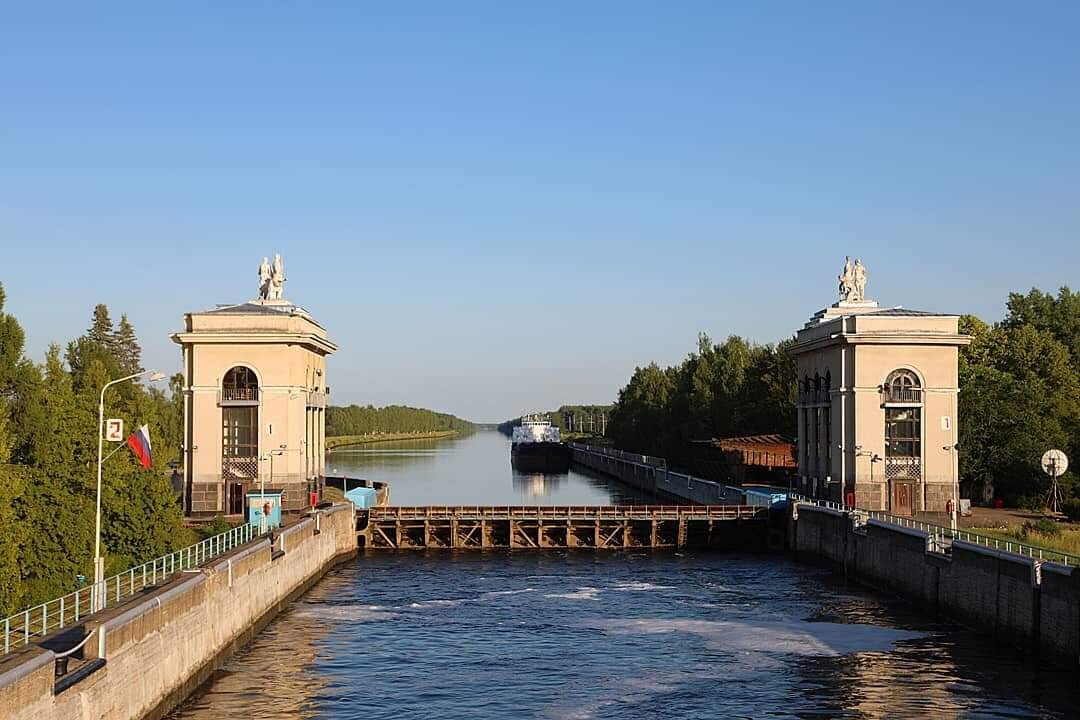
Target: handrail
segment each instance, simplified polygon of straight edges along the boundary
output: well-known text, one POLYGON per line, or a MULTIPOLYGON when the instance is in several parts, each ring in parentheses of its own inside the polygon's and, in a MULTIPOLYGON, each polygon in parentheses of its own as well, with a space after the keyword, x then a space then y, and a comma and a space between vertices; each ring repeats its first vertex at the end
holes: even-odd
MULTIPOLYGON (((954 532, 951 528, 894 515, 881 511, 860 510, 836 502, 807 497, 788 491, 788 497, 793 501, 831 509, 852 514, 856 521, 856 528, 862 526, 870 518, 904 527, 922 530, 929 534, 938 547, 944 547, 944 540, 958 540, 1046 562, 1057 562, 1069 567, 1080 567, 1080 556, 1065 552, 1023 542, 1007 540, 959 529, 954 532)), ((599 448, 579 443, 568 443, 574 449, 592 454, 614 457, 627 462, 657 466, 666 468, 666 460, 607 448, 599 448)), ((764 496, 744 488, 733 488, 729 486, 721 486, 741 492, 745 500, 753 505, 756 499, 767 500, 764 496)), ((701 482, 714 482, 686 476, 690 480, 701 482)), ((671 471, 670 476, 685 477, 671 471)))
POLYGON ((945 548, 945 540, 957 540, 1045 562, 1058 562, 1067 567, 1080 567, 1080 556, 1057 550, 1014 540, 1006 540, 961 529, 954 530, 950 527, 890 514, 886 512, 852 508, 835 502, 809 498, 797 495, 793 497, 798 503, 831 509, 852 514, 856 528, 865 526, 870 519, 927 533, 935 547, 945 548))
MULTIPOLYGON (((102 584, 100 609, 104 609, 147 588, 166 581, 182 571, 196 567, 249 541, 260 534, 257 526, 246 523, 195 544, 157 558, 105 579, 102 584)), ((92 612, 92 585, 3 618, 1 657, 16 648, 29 644, 32 638, 37 638, 76 623, 92 612)))

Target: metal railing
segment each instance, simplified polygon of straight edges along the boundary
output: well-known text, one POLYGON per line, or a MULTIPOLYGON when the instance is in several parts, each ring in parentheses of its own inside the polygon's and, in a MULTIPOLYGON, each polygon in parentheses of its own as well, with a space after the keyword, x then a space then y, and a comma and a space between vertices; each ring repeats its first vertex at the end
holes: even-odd
MULTIPOLYGON (((195 568, 209 560, 251 540, 260 534, 256 526, 246 523, 230 530, 164 556, 159 557, 106 579, 102 583, 100 610, 110 607, 148 588, 168 580, 184 570, 195 568)), ((93 585, 24 610, 2 620, 2 655, 28 644, 34 639, 75 624, 92 612, 93 585)))
POLYGON ((587 520, 648 520, 652 519, 675 520, 680 518, 733 519, 758 517, 763 509, 760 505, 698 505, 616 505, 594 506, 391 506, 370 508, 366 511, 369 521, 391 521, 463 519, 518 520, 549 520, 558 521, 578 519, 587 520))
POLYGON ((223 387, 220 392, 220 403, 257 404, 259 399, 259 387, 223 387))
POLYGON ((923 388, 918 388, 902 387, 884 386, 881 392, 883 404, 904 404, 915 405, 923 403, 923 388))
POLYGON ((1059 563, 1069 567, 1080 567, 1080 556, 1041 546, 981 534, 961 529, 953 530, 952 528, 879 511, 866 510, 848 507, 832 501, 808 498, 794 494, 792 498, 801 504, 823 507, 851 514, 857 529, 865 526, 870 519, 902 527, 926 532, 929 537, 930 549, 941 552, 956 540, 1041 561, 1059 563))
MULTIPOLYGON (((794 492, 788 492, 788 496, 799 503, 823 507, 852 514, 857 528, 865 525, 868 518, 900 526, 923 531, 930 535, 930 548, 941 552, 950 545, 953 539, 1042 561, 1059 563, 1069 567, 1080 567, 1080 556, 1015 540, 1008 540, 959 529, 955 531, 948 527, 894 515, 881 511, 860 510, 836 502, 806 497, 794 492)), ((601 448, 575 443, 570 444, 576 449, 594 454, 611 456, 630 462, 666 467, 666 459, 633 454, 611 449, 601 448)), ((746 488, 723 486, 743 494, 745 504, 759 507, 774 501, 746 488)), ((668 476, 684 478, 688 481, 711 482, 672 472, 668 476)))

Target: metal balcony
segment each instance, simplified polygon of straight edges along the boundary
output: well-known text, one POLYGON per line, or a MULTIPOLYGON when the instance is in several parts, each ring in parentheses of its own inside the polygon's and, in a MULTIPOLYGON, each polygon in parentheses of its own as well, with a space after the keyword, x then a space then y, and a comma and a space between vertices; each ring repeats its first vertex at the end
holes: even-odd
POLYGON ((219 392, 219 404, 223 406, 250 406, 259 404, 259 391, 258 387, 224 387, 219 392))
POLYGON ((922 405, 924 400, 924 391, 922 388, 898 387, 886 386, 881 389, 882 405, 922 405))

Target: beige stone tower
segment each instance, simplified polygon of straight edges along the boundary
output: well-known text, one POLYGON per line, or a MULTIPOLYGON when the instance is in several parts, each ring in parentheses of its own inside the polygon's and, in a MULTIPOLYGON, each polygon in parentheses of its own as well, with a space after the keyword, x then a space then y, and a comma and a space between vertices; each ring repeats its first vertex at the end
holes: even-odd
POLYGON ((859 260, 852 264, 849 257, 840 279, 840 301, 815 314, 798 333, 790 352, 796 359, 799 377, 798 410, 798 477, 802 493, 839 502, 853 502, 860 508, 910 515, 920 512, 945 512, 947 500, 958 497, 957 442, 958 348, 971 340, 958 332, 958 316, 900 308, 883 309, 864 297, 866 271, 859 260))
POLYGON ((329 390, 326 374, 326 357, 337 350, 325 331, 306 311, 283 298, 284 271, 278 256, 272 269, 265 258, 260 269, 260 292, 257 300, 184 315, 184 329, 170 337, 182 347, 185 438, 183 456, 185 486, 184 507, 189 515, 243 514, 246 492, 258 490, 262 480, 267 490, 284 490, 284 510, 299 510, 308 505, 311 492, 321 493, 324 470, 325 412, 329 390))

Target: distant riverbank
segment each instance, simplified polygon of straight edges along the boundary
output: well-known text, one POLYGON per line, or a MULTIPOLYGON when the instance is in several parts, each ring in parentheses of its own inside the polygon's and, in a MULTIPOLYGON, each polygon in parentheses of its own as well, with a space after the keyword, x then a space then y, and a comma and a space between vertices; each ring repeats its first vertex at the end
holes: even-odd
POLYGON ((355 435, 328 437, 326 441, 326 449, 331 450, 342 447, 366 444, 396 441, 413 440, 441 439, 450 437, 460 434, 454 430, 438 431, 393 432, 383 433, 374 433, 355 435))

